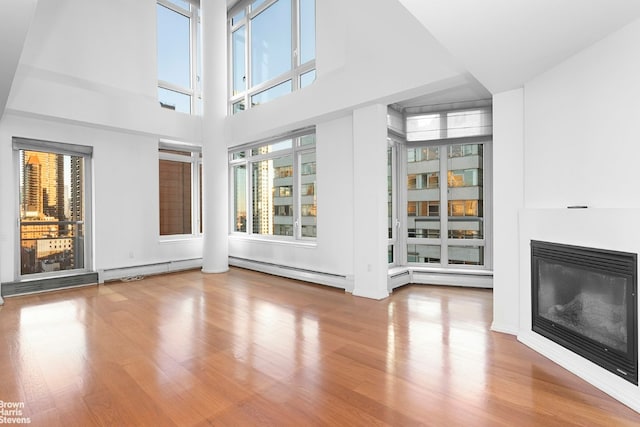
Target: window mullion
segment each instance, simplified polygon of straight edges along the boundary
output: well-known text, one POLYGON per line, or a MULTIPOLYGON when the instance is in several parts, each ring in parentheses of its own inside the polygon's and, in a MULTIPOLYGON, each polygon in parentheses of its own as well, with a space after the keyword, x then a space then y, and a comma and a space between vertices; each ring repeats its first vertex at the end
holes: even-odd
POLYGON ((249 16, 249 11, 247 11, 246 27, 245 52, 244 51, 245 57, 244 96, 245 110, 250 108, 250 102, 249 89, 251 88, 252 76, 252 58, 251 54, 252 32, 252 20, 249 16))
POLYGON ((291 11, 291 32, 292 36, 291 40, 292 44, 291 58, 292 84, 292 91, 295 91, 299 89, 299 80, 295 71, 298 70, 300 63, 300 23, 299 4, 299 0, 291 0, 292 4, 291 11))
POLYGON ((197 51, 198 47, 197 38, 197 14, 192 5, 190 16, 190 70, 191 90, 193 94, 191 97, 191 112, 192 114, 197 112, 197 103, 196 98, 197 88, 196 90, 197 82, 197 51))
POLYGON ((246 184, 246 197, 247 203, 246 207, 247 215, 246 221, 247 225, 247 229, 246 231, 248 235, 253 235, 254 200, 253 199, 253 174, 254 162, 250 160, 246 162, 246 171, 247 179, 245 180, 246 184))
POLYGON ((302 205, 301 192, 301 172, 302 152, 296 149, 299 143, 299 138, 295 138, 294 141, 293 157, 292 161, 293 167, 293 205, 294 213, 293 211, 294 224, 293 237, 297 240, 301 239, 302 231, 301 233, 302 226, 301 203, 302 205))
POLYGON ((449 214, 448 210, 449 190, 447 175, 448 167, 447 159, 448 161, 448 154, 447 145, 439 146, 440 153, 439 157, 440 161, 440 232, 441 258, 441 265, 444 266, 448 265, 448 218, 449 214))

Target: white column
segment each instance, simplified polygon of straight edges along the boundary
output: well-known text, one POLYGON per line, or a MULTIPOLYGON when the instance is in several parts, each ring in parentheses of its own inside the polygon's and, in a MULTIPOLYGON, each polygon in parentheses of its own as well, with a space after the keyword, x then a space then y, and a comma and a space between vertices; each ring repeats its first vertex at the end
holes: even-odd
POLYGON ((379 104, 355 110, 353 114, 353 136, 354 158, 353 166, 354 180, 354 295, 377 299, 382 299, 388 297, 387 275, 388 271, 387 250, 388 243, 387 224, 387 106, 379 104))
POLYGON ((493 97, 493 224, 495 224, 493 234, 493 246, 494 266, 493 287, 494 309, 492 329, 501 332, 517 334, 519 326, 519 284, 520 280, 519 233, 518 211, 524 206, 524 92, 522 88, 498 94, 493 97))
POLYGON ((201 6, 203 49, 203 171, 203 228, 204 232, 203 251, 203 264, 202 271, 206 273, 220 273, 228 270, 228 175, 227 149, 224 128, 226 113, 227 86, 226 55, 226 0, 201 0, 201 6))

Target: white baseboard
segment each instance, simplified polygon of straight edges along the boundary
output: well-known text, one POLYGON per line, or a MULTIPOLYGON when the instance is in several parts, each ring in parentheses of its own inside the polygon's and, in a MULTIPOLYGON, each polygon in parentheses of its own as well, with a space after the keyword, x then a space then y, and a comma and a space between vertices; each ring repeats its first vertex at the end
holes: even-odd
POLYGON ((640 412, 640 388, 588 360, 532 331, 521 332, 517 336, 518 340, 535 351, 561 366, 632 409, 637 412, 640 412))
POLYGON ((202 258, 195 258, 195 259, 161 262, 157 263, 106 269, 98 270, 99 282, 101 284, 107 281, 119 280, 139 276, 144 276, 161 274, 199 268, 202 268, 202 258))
POLYGON ((493 277, 492 272, 470 272, 445 270, 439 271, 427 271, 420 268, 408 267, 396 267, 389 271, 388 280, 389 290, 409 284, 422 284, 469 287, 493 289, 493 277))
POLYGON ((506 325, 502 325, 494 321, 491 325, 490 329, 495 332, 507 334, 517 336, 518 334, 518 329, 506 325))
POLYGON ((234 266, 293 279, 305 281, 329 286, 347 290, 353 289, 353 280, 343 275, 333 274, 303 269, 281 265, 235 257, 229 257, 229 264, 234 266))

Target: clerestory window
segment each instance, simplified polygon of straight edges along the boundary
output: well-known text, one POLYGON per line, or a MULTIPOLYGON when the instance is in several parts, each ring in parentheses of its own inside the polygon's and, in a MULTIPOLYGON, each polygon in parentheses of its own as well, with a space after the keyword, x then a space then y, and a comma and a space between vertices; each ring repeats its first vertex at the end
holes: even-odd
POLYGON ((228 19, 229 58, 230 66, 229 93, 229 110, 233 114, 270 101, 311 84, 315 79, 315 0, 245 0, 231 10, 228 19))
POLYGON ((190 2, 181 0, 157 0, 157 53, 158 75, 158 99, 161 107, 189 114, 201 114, 202 110, 201 71, 201 34, 199 9, 190 2))

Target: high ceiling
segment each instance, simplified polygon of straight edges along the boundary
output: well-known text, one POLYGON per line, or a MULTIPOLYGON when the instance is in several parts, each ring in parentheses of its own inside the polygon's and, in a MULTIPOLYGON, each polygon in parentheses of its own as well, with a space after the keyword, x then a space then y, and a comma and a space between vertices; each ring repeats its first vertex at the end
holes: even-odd
POLYGON ((37 0, 13 0, 10 5, 4 5, 0 14, 0 39, 2 42, 0 45, 0 77, 0 118, 3 115, 11 87, 23 47, 29 26, 34 14, 37 0))
POLYGON ((519 87, 537 75, 547 70, 567 58, 640 17, 640 1, 636 0, 413 0, 399 0, 464 67, 493 94, 519 87))

